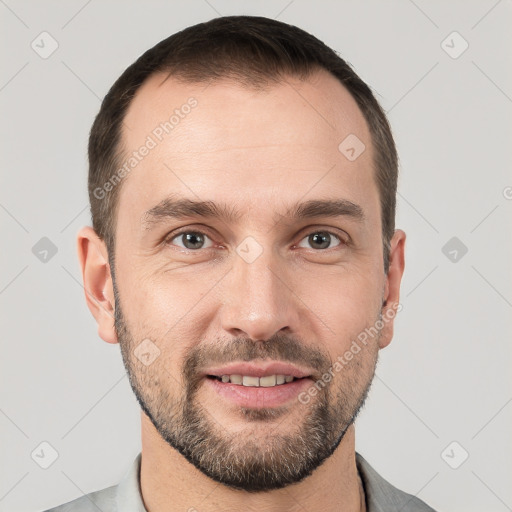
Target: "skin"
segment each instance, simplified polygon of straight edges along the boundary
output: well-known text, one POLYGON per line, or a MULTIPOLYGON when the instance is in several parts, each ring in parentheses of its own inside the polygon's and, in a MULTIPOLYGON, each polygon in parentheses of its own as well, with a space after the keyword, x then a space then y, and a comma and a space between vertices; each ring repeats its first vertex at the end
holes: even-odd
POLYGON ((389 272, 384 274, 379 194, 374 178, 372 145, 367 125, 353 98, 335 78, 323 71, 302 82, 290 76, 260 92, 225 79, 211 84, 185 84, 158 74, 145 81, 126 113, 123 143, 128 153, 140 147, 152 131, 191 96, 199 103, 135 168, 122 183, 116 228, 115 284, 106 247, 90 226, 82 228, 78 235, 78 249, 87 303, 98 324, 98 335, 108 343, 119 343, 132 386, 141 406, 142 441, 141 490, 148 512, 236 510, 261 511, 353 511, 365 509, 355 461, 355 437, 353 420, 363 403, 374 374, 379 350, 389 345, 393 335, 393 319, 386 321, 380 331, 306 405, 295 399, 278 408, 241 409, 219 396, 198 376, 212 360, 221 363, 270 359, 288 361, 311 370, 317 378, 348 350, 357 335, 398 304, 404 265, 405 232, 396 230, 391 242, 389 272), (142 214, 170 194, 195 200, 211 200, 238 208, 243 213, 230 221, 203 218, 169 219, 150 230, 143 229, 142 214), (366 217, 362 223, 347 217, 294 220, 283 217, 287 207, 299 200, 344 198, 360 205, 366 217), (355 134, 367 147, 355 161, 349 161, 337 148, 348 134, 355 134), (143 339, 150 339, 161 352, 149 366, 140 363, 132 353, 143 339), (182 236, 173 238, 175 230, 182 228, 205 233, 205 248, 187 250, 182 236), (261 255, 249 264, 235 250, 250 235, 262 249, 261 255), (230 484, 237 475, 251 477, 250 469, 274 469, 273 478, 261 479, 262 472, 251 475, 255 488, 248 491, 230 484), (329 248, 318 248, 307 235, 327 231, 333 234, 329 248), (197 453, 185 456, 172 446, 195 447, 198 432, 208 437, 197 453), (214 475, 207 472, 216 461, 222 462, 214 475), (285 459, 284 442, 296 458, 285 459), (288 472, 277 461, 293 461, 288 472), (197 432, 190 428, 190 417, 198 421, 197 432), (309 449, 314 456, 304 460, 309 449))

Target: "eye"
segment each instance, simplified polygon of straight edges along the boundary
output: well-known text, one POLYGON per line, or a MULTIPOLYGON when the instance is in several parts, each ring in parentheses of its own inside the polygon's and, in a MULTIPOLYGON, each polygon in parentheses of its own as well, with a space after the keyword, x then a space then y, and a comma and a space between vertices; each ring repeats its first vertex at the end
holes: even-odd
POLYGON ((166 243, 172 244, 175 239, 181 241, 183 245, 174 244, 185 249, 192 250, 203 249, 211 247, 213 245, 211 241, 208 236, 204 233, 200 231, 183 231, 180 233, 176 234, 171 237, 167 239, 166 243), (210 240, 210 245, 205 246, 206 240, 210 240))
POLYGON ((339 236, 334 234, 327 231, 314 231, 300 241, 302 242, 297 246, 301 247, 305 246, 301 245, 304 240, 311 245, 314 249, 326 249, 341 245, 342 240, 339 236), (329 247, 333 240, 337 242, 334 246, 329 247))

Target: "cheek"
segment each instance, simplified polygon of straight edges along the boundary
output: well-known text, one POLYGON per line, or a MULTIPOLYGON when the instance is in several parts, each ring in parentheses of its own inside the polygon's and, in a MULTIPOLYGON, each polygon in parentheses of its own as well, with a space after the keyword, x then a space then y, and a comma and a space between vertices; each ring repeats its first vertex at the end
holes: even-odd
POLYGON ((304 301, 322 318, 333 324, 332 329, 336 332, 345 332, 347 327, 360 325, 364 326, 369 319, 373 320, 380 310, 382 293, 383 279, 377 280, 376 276, 367 270, 347 269, 340 269, 340 272, 331 272, 319 278, 305 278, 300 285, 301 297, 305 297, 304 301))
MULTIPOLYGON (((326 347, 330 353, 333 360, 344 353, 359 336, 373 326, 378 318, 381 307, 381 288, 382 282, 376 283, 376 279, 369 274, 344 271, 337 274, 331 274, 329 279, 307 281, 303 282, 301 297, 308 297, 303 300, 314 313, 312 317, 319 328, 317 334, 319 340, 325 340, 326 347)), ((368 342, 373 345, 377 342, 377 338, 368 342)))
POLYGON ((132 324, 142 325, 146 323, 153 327, 171 328, 179 319, 187 314, 200 299, 204 291, 202 286, 197 286, 191 278, 187 279, 161 269, 155 268, 146 261, 140 261, 127 259, 118 262, 117 286, 122 300, 123 311, 132 324))
POLYGON ((204 334, 205 323, 210 319, 209 301, 206 295, 218 279, 212 280, 205 274, 195 280, 189 276, 180 276, 171 272, 163 273, 133 263, 123 266, 119 265, 118 287, 124 317, 136 346, 141 340, 148 339, 157 344, 160 351, 159 361, 163 379, 167 372, 178 378, 186 355, 204 334))

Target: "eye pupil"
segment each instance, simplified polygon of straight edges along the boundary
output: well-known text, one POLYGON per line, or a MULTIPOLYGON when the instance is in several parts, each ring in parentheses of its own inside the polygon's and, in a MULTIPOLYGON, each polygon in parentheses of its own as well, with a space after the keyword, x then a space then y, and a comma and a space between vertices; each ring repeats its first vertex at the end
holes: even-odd
POLYGON ((186 248, 191 249, 195 249, 199 248, 204 242, 204 238, 202 234, 194 232, 189 232, 182 235, 182 239, 184 244, 186 248))
POLYGON ((309 235, 309 240, 312 245, 316 244, 320 244, 322 249, 327 248, 330 244, 331 238, 329 234, 329 233, 320 232, 309 235))

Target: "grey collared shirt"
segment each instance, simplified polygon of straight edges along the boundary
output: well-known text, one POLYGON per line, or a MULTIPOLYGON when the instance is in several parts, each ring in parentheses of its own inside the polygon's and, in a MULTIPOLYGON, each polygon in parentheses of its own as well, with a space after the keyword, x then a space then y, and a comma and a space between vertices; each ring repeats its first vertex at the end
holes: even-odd
MULTIPOLYGON (((113 486, 87 494, 67 503, 45 511, 46 512, 147 512, 144 506, 140 489, 139 477, 140 473, 141 453, 139 453, 131 466, 118 485, 113 486)), ((378 474, 362 456, 356 452, 356 464, 364 486, 366 501, 367 512, 436 512, 434 510, 418 498, 397 489, 378 474)))

